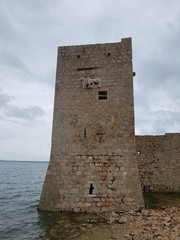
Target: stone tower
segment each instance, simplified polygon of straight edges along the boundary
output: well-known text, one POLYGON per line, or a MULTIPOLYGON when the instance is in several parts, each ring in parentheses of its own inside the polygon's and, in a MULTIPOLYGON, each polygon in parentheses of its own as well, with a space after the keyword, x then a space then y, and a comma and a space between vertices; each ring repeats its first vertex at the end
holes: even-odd
POLYGON ((133 91, 132 51, 130 38, 126 38, 118 43, 114 43, 59 47, 58 52, 56 82, 54 114, 51 157, 48 168, 41 196, 39 210, 88 212, 113 211, 132 209, 138 209, 143 207, 143 200, 135 154, 134 114, 133 91))

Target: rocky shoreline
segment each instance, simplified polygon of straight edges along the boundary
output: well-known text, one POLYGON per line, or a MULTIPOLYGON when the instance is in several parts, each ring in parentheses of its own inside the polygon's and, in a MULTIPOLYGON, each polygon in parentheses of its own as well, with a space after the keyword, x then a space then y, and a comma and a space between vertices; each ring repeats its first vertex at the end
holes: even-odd
MULTIPOLYGON (((134 211, 115 213, 117 212, 110 213, 106 213, 100 217, 107 223, 111 233, 109 236, 109 240, 151 240, 155 239, 160 240, 180 240, 180 207, 162 207, 157 209, 153 209, 143 210, 139 212, 132 212, 134 211)), ((92 220, 83 225, 82 224, 82 228, 86 228, 86 230, 93 227, 96 223, 92 220)))

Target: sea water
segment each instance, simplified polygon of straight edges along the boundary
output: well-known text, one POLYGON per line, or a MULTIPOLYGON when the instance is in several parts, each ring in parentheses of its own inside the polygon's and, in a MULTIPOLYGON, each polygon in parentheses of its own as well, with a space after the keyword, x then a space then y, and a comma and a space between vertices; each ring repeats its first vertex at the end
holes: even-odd
POLYGON ((83 240, 102 240, 108 240, 111 238, 112 230, 108 225, 98 220, 98 216, 89 214, 62 213, 44 212, 40 212, 37 210, 41 192, 48 164, 47 162, 0 161, 0 240, 68 240, 72 239, 83 240), (89 222, 95 223, 93 224, 85 224, 89 222))
POLYGON ((39 214, 37 210, 40 194, 46 171, 48 163, 46 162, 34 162, 0 161, 0 239, 36 239, 34 238, 41 235, 41 230, 39 226, 39 214))

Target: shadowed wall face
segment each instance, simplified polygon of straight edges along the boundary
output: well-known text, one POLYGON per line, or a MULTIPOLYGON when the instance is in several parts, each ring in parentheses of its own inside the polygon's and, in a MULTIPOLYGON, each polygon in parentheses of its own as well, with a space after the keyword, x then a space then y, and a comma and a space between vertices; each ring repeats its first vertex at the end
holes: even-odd
POLYGON ((180 191, 180 133, 168 133, 168 134, 156 136, 136 136, 136 143, 137 159, 142 187, 144 191, 180 191))
POLYGON ((131 38, 127 38, 118 43, 63 47, 59 47, 58 52, 56 83, 54 114, 51 157, 40 201, 39 208, 43 210, 53 210, 83 212, 89 212, 110 211, 130 209, 138 209, 143 206, 143 201, 135 155, 134 116, 133 89, 133 82, 131 38))

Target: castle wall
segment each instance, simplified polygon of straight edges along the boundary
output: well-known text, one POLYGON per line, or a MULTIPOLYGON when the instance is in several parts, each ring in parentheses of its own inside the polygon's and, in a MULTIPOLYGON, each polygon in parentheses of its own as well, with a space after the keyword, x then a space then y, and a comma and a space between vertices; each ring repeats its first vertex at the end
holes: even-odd
POLYGON ((158 136, 136 136, 136 144, 137 160, 142 188, 146 191, 180 191, 180 133, 169 133, 164 135, 158 136))
POLYGON ((52 143, 51 157, 40 200, 39 209, 44 210, 86 212, 115 211, 130 209, 138 209, 144 206, 140 184, 136 159, 135 146, 134 123, 133 82, 131 38, 126 38, 119 43, 58 47, 58 53, 55 98, 52 143))

